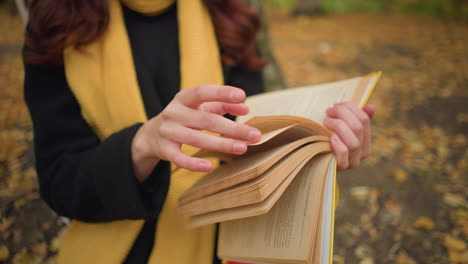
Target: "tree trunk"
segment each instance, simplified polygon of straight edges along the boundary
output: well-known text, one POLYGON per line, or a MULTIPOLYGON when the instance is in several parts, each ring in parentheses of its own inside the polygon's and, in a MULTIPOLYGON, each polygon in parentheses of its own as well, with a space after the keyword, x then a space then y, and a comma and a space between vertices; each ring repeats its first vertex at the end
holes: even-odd
POLYGON ((297 0, 296 8, 293 11, 293 15, 297 16, 298 15, 319 15, 324 13, 324 12, 321 8, 318 0, 297 0))
POLYGON ((27 1, 23 0, 15 0, 15 4, 25 26, 27 24, 28 18, 28 8, 27 1))
POLYGON ((281 71, 275 58, 272 50, 270 46, 270 40, 268 30, 268 25, 266 17, 263 11, 262 2, 261 0, 246 0, 247 3, 255 10, 259 13, 261 20, 261 28, 257 39, 257 43, 261 57, 265 58, 269 63, 264 67, 263 71, 263 75, 264 83, 266 91, 281 90, 287 88, 281 71))

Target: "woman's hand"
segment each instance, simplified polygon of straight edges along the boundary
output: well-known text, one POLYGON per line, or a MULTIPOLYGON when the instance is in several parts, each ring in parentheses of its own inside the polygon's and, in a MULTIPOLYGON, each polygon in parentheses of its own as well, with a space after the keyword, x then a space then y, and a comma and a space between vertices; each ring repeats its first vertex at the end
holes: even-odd
POLYGON ((369 156, 371 152, 371 127, 370 123, 375 111, 373 105, 367 105, 362 109, 361 109, 351 102, 345 102, 336 104, 326 110, 327 117, 323 121, 324 125, 335 133, 331 138, 331 145, 338 163, 338 170, 343 170, 358 167, 361 160, 369 156))
POLYGON ((147 178, 159 160, 168 160, 180 167, 195 171, 206 172, 211 170, 212 164, 206 159, 192 157, 185 154, 181 151, 181 145, 185 144, 204 149, 235 154, 243 154, 247 149, 247 142, 256 142, 260 140, 261 135, 258 129, 232 121, 222 116, 226 113, 233 115, 244 115, 248 113, 249 109, 243 102, 246 96, 244 91, 235 87, 215 85, 203 85, 181 91, 176 96, 161 113, 144 124, 137 132, 132 143, 132 157, 135 173, 138 180, 143 181, 147 178), (202 130, 223 134, 226 138, 215 136, 202 132, 202 130))

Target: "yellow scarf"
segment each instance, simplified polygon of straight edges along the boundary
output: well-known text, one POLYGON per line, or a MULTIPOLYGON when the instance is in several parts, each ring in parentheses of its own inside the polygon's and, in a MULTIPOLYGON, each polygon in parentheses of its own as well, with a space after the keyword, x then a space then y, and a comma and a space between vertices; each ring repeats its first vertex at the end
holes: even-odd
MULTIPOLYGON (((81 107, 83 117, 99 136, 102 140, 113 133, 138 122, 146 122, 147 118, 137 81, 131 50, 119 0, 109 0, 110 18, 108 30, 103 37, 78 51, 68 47, 64 52, 64 61, 67 80, 81 107)), ((176 206, 179 195, 200 178, 203 174, 180 169, 172 173, 168 194, 158 220, 155 245, 149 260, 150 264, 206 264, 212 261, 214 242, 214 225, 191 230, 186 229, 185 221, 176 215, 176 206)), ((212 22, 208 12, 201 0, 178 0, 178 13, 181 85, 181 90, 205 83, 223 84, 221 62, 212 22)), ((58 263, 98 263, 102 264, 121 263, 126 257, 143 225, 144 220, 128 220, 105 223, 85 223, 74 220, 67 229, 62 239, 58 263)), ((160 13, 169 7, 176 0, 121 0, 130 8, 149 15, 160 13)), ((197 149, 184 146, 183 151, 190 154, 197 149)))

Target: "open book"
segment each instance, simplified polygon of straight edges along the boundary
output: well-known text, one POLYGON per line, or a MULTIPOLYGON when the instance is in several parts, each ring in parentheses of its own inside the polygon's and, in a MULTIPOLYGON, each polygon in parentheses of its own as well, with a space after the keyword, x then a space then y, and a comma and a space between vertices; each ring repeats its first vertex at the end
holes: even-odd
POLYGON ((238 118, 238 122, 244 122, 259 129, 262 133, 262 141, 250 145, 247 152, 242 156, 206 151, 199 152, 197 156, 215 156, 226 163, 208 174, 188 190, 180 197, 178 209, 180 215, 190 218, 189 225, 193 227, 221 222, 218 240, 218 256, 223 259, 253 263, 331 263, 332 257, 334 211, 336 200, 336 163, 329 143, 330 131, 321 125, 327 108, 338 102, 351 101, 363 108, 380 78, 380 73, 374 73, 369 75, 332 83, 296 88, 249 97, 246 102, 250 109, 249 115, 238 118))

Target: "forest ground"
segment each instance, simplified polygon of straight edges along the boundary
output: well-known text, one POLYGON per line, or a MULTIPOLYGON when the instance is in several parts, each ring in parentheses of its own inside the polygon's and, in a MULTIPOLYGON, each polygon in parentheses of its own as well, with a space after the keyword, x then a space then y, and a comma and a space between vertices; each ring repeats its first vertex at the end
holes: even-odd
MULTIPOLYGON (((373 154, 360 168, 338 174, 341 196, 336 215, 334 263, 358 263, 362 264, 385 263, 411 264, 416 263, 468 263, 468 24, 431 18, 359 14, 310 17, 292 17, 281 11, 269 11, 268 16, 273 47, 289 87, 332 81, 382 70, 383 76, 371 101, 378 109, 373 122, 373 154)), ((67 221, 55 215, 39 198, 33 164, 31 123, 22 96, 22 83, 23 73, 20 52, 23 39, 21 21, 0 5, 0 263, 54 263, 58 242, 57 238, 67 221)))

